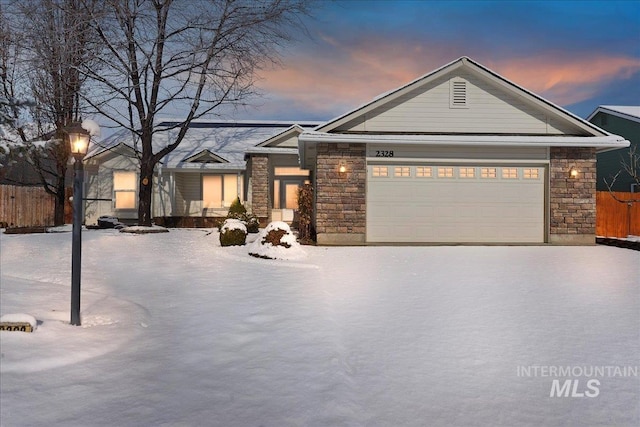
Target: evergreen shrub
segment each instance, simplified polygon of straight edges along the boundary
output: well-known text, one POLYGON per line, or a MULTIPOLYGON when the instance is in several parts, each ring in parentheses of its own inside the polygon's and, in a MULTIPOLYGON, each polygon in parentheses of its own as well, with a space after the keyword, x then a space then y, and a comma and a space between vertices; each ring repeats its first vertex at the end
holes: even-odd
POLYGON ((246 227, 242 221, 237 219, 230 218, 225 221, 220 229, 219 237, 221 246, 225 247, 228 246, 240 245, 245 245, 247 233, 246 227))

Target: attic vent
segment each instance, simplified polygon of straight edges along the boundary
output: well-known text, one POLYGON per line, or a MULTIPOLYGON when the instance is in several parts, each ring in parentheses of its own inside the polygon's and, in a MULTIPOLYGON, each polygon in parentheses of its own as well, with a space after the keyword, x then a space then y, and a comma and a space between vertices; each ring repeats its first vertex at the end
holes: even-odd
POLYGON ((467 81, 460 79, 450 80, 450 108, 468 108, 467 99, 467 81))

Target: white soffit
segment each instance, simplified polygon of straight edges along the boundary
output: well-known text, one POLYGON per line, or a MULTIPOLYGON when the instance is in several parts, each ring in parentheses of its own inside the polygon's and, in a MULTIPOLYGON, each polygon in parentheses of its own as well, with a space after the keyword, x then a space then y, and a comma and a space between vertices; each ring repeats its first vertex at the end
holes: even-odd
POLYGON ((624 148, 629 146, 630 142, 624 138, 616 135, 583 137, 577 136, 536 136, 514 135, 395 135, 367 134, 335 134, 312 131, 307 131, 299 136, 299 141, 304 144, 326 143, 399 144, 442 145, 473 145, 496 146, 531 146, 538 147, 542 146, 557 147, 592 147, 606 149, 624 148))

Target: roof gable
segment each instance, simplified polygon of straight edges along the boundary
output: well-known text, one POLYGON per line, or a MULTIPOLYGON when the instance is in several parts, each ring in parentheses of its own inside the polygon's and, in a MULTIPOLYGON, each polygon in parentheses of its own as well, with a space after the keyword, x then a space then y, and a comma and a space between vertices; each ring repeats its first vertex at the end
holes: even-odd
POLYGON ((619 106, 601 105, 593 112, 588 116, 587 120, 590 121, 599 113, 607 114, 625 119, 631 121, 640 123, 640 106, 619 106))
POLYGON ((317 128, 318 132, 343 133, 467 134, 575 135, 586 136, 605 136, 607 132, 515 84, 468 58, 463 57, 401 87, 380 96, 372 101, 317 128))
POLYGON ((265 147, 294 148, 298 148, 298 136, 305 130, 299 125, 295 124, 282 132, 256 145, 258 147, 265 147))
POLYGON ((184 162, 195 163, 228 163, 228 160, 225 159, 206 149, 195 155, 188 157, 183 160, 184 162))

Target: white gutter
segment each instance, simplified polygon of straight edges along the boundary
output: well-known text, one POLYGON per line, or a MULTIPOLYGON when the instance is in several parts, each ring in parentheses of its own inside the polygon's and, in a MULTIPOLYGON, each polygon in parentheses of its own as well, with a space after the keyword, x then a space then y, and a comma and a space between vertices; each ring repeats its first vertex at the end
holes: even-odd
POLYGON ((394 145, 398 144, 443 145, 464 145, 538 147, 590 147, 604 149, 613 149, 629 147, 630 142, 624 138, 616 135, 598 136, 532 136, 510 135, 413 135, 343 134, 325 133, 314 131, 307 131, 299 135, 299 142, 304 144, 329 143, 344 143, 383 144, 394 145))

